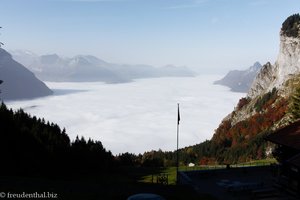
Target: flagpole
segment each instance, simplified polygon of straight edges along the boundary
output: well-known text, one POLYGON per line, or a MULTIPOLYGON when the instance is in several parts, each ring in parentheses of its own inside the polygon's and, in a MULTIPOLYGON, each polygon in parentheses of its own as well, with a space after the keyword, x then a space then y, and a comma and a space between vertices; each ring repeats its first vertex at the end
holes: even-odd
POLYGON ((177 104, 178 106, 178 111, 177 126, 177 149, 176 153, 177 151, 176 162, 176 180, 177 184, 179 183, 179 179, 177 178, 179 178, 178 174, 179 168, 179 150, 178 152, 179 148, 179 124, 180 118, 179 107, 179 103, 177 104))

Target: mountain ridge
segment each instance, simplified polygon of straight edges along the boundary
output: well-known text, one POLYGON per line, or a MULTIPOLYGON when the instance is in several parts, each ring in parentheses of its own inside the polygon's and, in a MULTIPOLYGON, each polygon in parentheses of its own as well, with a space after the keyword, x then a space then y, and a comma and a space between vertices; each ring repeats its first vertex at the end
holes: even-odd
POLYGON ((148 65, 139 65, 117 64, 107 62, 92 55, 79 55, 69 58, 65 58, 61 57, 56 54, 51 54, 39 56, 33 53, 28 53, 28 50, 23 53, 21 49, 16 51, 11 51, 15 59, 22 63, 38 77, 43 81, 66 82, 64 81, 79 82, 83 81, 86 82, 92 82, 99 81, 109 83, 121 83, 130 82, 136 79, 143 78, 166 77, 192 77, 196 75, 196 73, 186 67, 167 66, 161 67, 155 67, 148 65))
POLYGON ((11 55, 6 51, 0 47, 0 78, 3 82, 1 85, 1 98, 5 100, 12 100, 29 99, 51 95, 53 92, 41 81, 36 78, 35 75, 22 65, 14 60, 13 60, 11 55))
POLYGON ((259 62, 255 62, 254 64, 247 69, 245 70, 232 70, 227 73, 223 78, 214 82, 214 84, 223 85, 228 87, 234 92, 240 92, 247 93, 249 90, 254 79, 261 68, 262 66, 259 62))

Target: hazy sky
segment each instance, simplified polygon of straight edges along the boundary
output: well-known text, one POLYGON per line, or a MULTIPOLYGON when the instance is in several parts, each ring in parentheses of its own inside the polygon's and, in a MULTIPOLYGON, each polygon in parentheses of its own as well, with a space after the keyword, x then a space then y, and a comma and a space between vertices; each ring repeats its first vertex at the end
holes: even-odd
POLYGON ((263 63, 269 61, 274 62, 277 56, 279 45, 279 31, 282 23, 289 15, 300 12, 300 0, 0 0, 1 11, 0 16, 0 26, 2 26, 0 41, 5 43, 4 48, 9 50, 20 49, 27 49, 39 54, 57 53, 66 56, 73 56, 79 54, 91 54, 109 62, 135 64, 149 64, 159 66, 169 64, 184 65, 204 71, 204 69, 219 70, 248 67, 257 60, 263 63))

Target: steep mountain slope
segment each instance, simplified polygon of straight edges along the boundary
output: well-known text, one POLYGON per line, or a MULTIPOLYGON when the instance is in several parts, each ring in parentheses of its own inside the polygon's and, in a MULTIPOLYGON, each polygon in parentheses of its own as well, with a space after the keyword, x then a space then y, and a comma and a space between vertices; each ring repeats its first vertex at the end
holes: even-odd
MULTIPOLYGON (((283 24, 280 33, 280 47, 277 60, 273 66, 269 62, 263 66, 256 77, 246 97, 242 99, 232 113, 226 117, 216 131, 212 140, 213 143, 221 145, 227 145, 226 151, 228 151, 227 156, 231 154, 236 154, 236 158, 241 159, 243 150, 241 149, 246 146, 254 151, 247 156, 257 158, 265 156, 268 147, 263 140, 258 141, 257 139, 268 133, 288 124, 296 119, 291 116, 290 108, 293 103, 293 97, 296 93, 297 88, 300 88, 300 16, 297 14, 287 18, 283 24), (260 156, 256 156, 255 152, 259 152, 260 156), (250 147, 248 146, 252 143, 256 144, 250 147)), ((229 157, 223 156, 223 160, 230 160, 229 157)))
POLYGON ((280 32, 280 47, 279 54, 277 60, 274 65, 267 63, 263 68, 260 73, 256 78, 249 92, 248 96, 252 98, 262 93, 265 93, 275 87, 281 90, 284 90, 284 82, 294 77, 300 73, 300 32, 299 34, 300 26, 300 19, 299 15, 292 15, 283 23, 282 28, 280 32))
POLYGON ((233 163, 265 158, 271 154, 273 146, 265 141, 264 137, 268 134, 299 119, 300 107, 300 14, 289 16, 282 25, 280 33, 280 47, 277 60, 274 65, 267 63, 263 66, 257 75, 246 97, 242 98, 234 109, 232 113, 225 117, 215 132, 211 140, 203 142, 203 143, 182 149, 181 153, 187 162, 200 162, 201 164, 218 163, 233 163))
POLYGON ((100 81, 108 83, 118 83, 129 82, 135 79, 142 78, 165 77, 170 77, 175 76, 179 77, 194 76, 194 72, 185 67, 166 66, 159 68, 147 65, 127 65, 108 63, 94 56, 88 55, 80 55, 70 58, 63 58, 55 54, 49 55, 37 56, 34 54, 27 51, 22 51, 12 51, 13 57, 23 64, 29 69, 34 72, 36 76, 45 81, 66 81, 79 82, 84 81, 88 82, 95 81, 100 81))
POLYGON ((12 56, 7 52, 4 49, 0 48, 0 78, 3 82, 1 85, 1 98, 6 100, 29 99, 39 97, 47 96, 52 94, 52 91, 42 82, 35 77, 33 73, 32 73, 22 65, 12 59, 12 56))
POLYGON ((252 84, 254 79, 261 68, 262 66, 259 62, 255 62, 252 66, 245 70, 233 70, 228 72, 227 75, 220 80, 214 82, 214 84, 217 84, 227 86, 231 88, 231 91, 238 92, 248 92, 252 84))

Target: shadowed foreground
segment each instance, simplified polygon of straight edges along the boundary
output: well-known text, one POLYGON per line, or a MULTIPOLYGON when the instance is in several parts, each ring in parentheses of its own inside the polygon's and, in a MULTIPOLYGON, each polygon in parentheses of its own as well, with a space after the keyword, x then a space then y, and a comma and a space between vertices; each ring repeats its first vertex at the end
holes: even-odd
POLYGON ((283 190, 277 186, 275 177, 278 172, 278 166, 274 165, 269 166, 243 167, 238 168, 220 169, 212 170, 190 171, 182 173, 182 181, 187 184, 191 185, 197 192, 202 193, 204 192, 209 194, 220 200, 233 200, 231 199, 248 200, 269 199, 276 200, 295 200, 296 198, 288 194, 283 190))
POLYGON ((142 193, 152 193, 157 194, 168 200, 184 200, 188 199, 193 200, 199 199, 208 200, 214 199, 208 196, 210 195, 198 194, 191 186, 185 185, 166 185, 154 183, 142 183, 137 181, 145 175, 150 175, 141 173, 141 169, 137 174, 134 169, 126 169, 126 170, 104 175, 98 175, 87 177, 75 177, 63 179, 59 179, 23 177, 6 177, 4 176, 0 177, 0 192, 8 193, 41 193, 48 192, 52 194, 57 194, 58 199, 76 199, 80 200, 84 199, 89 200, 97 199, 106 200, 124 200, 133 194, 142 193))

